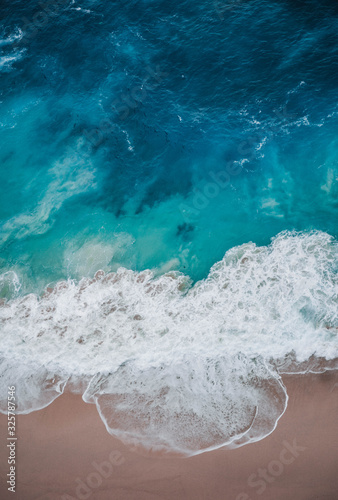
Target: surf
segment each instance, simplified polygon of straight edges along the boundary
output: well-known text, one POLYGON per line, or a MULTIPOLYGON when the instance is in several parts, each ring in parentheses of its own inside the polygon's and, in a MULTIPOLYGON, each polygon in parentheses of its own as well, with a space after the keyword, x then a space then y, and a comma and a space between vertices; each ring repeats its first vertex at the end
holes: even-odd
POLYGON ((158 275, 149 270, 138 272, 121 267, 115 272, 98 271, 93 278, 59 281, 54 288, 48 286, 40 297, 36 294, 21 295, 16 273, 6 274, 8 290, 12 290, 13 297, 2 301, 0 308, 0 323, 2 334, 1 359, 1 384, 16 384, 18 393, 19 412, 26 413, 48 405, 68 387, 81 387, 84 401, 95 404, 109 432, 128 442, 140 442, 147 447, 172 450, 191 455, 226 445, 239 446, 261 439, 273 431, 287 404, 287 394, 281 379, 281 373, 323 370, 333 367, 338 356, 337 342, 338 324, 338 248, 336 240, 325 232, 285 232, 276 236, 267 247, 248 243, 230 249, 211 269, 207 277, 194 283, 188 276, 175 270, 158 275))

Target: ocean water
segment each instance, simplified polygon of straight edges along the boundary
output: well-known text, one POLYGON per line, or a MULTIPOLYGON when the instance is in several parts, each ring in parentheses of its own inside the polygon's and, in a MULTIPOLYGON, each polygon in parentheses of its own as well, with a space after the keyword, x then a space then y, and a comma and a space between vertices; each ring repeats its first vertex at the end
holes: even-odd
POLYGON ((337 366, 338 300, 338 4, 334 1, 211 0, 194 2, 63 0, 41 3, 13 0, 0 5, 0 349, 1 397, 7 393, 6 385, 16 385, 19 412, 26 413, 47 406, 68 387, 83 394, 84 401, 95 404, 109 432, 127 441, 194 454, 227 444, 236 447, 262 438, 272 432, 286 408, 288 396, 280 375, 289 372, 319 371, 337 366))

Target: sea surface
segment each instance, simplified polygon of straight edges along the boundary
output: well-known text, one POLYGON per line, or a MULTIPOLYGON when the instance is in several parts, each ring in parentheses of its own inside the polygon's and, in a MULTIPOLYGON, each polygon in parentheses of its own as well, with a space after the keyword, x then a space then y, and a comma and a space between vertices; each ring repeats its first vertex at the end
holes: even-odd
POLYGON ((27 413, 47 406, 68 387, 82 394, 86 402, 95 404, 109 432, 131 443, 195 454, 225 445, 240 446, 271 434, 287 406, 288 397, 280 374, 337 368, 338 341, 338 3, 333 0, 201 0, 161 1, 55 0, 47 2, 4 0, 0 6, 0 374, 2 411, 6 410, 7 385, 16 385, 18 412, 27 413))

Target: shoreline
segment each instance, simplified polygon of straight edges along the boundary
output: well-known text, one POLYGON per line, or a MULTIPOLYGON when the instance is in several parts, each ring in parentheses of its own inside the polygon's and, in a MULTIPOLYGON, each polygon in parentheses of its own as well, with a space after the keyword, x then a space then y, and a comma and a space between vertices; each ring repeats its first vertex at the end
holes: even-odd
MULTIPOLYGON (((83 402, 81 396, 66 392, 44 409, 25 415, 17 415, 17 479, 15 497, 19 500, 56 500, 85 499, 106 500, 114 498, 121 500, 256 500, 334 500, 338 498, 338 478, 336 471, 338 460, 338 432, 337 427, 338 393, 338 370, 318 374, 286 375, 282 377, 289 396, 288 406, 273 432, 262 440, 233 449, 227 447, 185 458, 171 453, 166 455, 140 449, 131 449, 108 433, 94 405, 83 402)), ((13 498, 6 488, 6 476, 8 472, 6 443, 7 415, 0 415, 0 425, 3 445, 0 452, 1 474, 1 499, 13 498)))

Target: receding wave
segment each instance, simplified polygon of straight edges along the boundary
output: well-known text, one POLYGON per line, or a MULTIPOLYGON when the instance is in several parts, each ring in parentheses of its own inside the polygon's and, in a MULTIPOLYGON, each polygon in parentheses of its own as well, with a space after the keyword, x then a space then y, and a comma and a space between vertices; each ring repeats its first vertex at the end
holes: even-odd
POLYGON ((193 285, 188 277, 178 272, 170 272, 156 278, 151 271, 137 272, 121 268, 115 273, 96 272, 95 278, 60 282, 41 297, 35 295, 15 296, 20 288, 15 273, 7 273, 3 281, 9 291, 13 290, 13 298, 2 302, 0 309, 1 341, 0 381, 4 386, 17 384, 18 411, 26 413, 47 405, 60 395, 68 381, 85 380, 82 390, 84 401, 95 404, 109 432, 125 440, 156 448, 173 449, 188 454, 194 454, 227 444, 237 446, 260 439, 273 431, 287 404, 287 395, 279 373, 291 371, 315 370, 314 358, 321 360, 320 370, 330 366, 337 357, 338 309, 338 245, 333 238, 322 232, 300 233, 283 232, 276 237, 268 247, 258 247, 251 242, 229 250, 222 260, 212 267, 207 278, 193 285))

